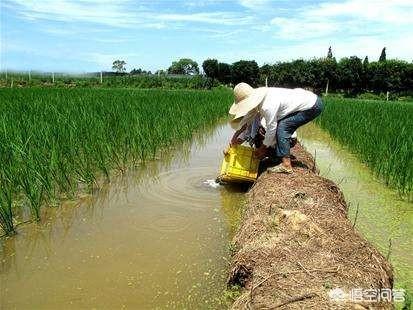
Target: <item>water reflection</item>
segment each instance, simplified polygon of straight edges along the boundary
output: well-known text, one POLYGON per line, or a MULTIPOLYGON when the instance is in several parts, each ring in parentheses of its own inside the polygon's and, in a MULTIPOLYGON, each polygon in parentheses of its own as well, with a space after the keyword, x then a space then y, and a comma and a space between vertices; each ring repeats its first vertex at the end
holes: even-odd
POLYGON ((241 219, 242 214, 245 201, 245 197, 244 195, 248 190, 250 186, 243 184, 228 184, 221 187, 220 191, 221 199, 221 209, 225 217, 229 229, 230 241, 234 236, 235 234, 241 219))

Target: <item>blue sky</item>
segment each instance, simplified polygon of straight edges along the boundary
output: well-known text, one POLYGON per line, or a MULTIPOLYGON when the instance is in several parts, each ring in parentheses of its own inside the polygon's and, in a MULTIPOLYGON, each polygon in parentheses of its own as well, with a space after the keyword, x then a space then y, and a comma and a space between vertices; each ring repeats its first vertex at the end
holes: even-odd
POLYGON ((173 60, 185 57, 192 58, 200 63, 207 58, 216 58, 220 61, 231 63, 240 59, 255 60, 260 64, 300 58, 323 57, 331 44, 336 58, 354 55, 361 57, 368 56, 371 61, 379 57, 382 47, 386 45, 388 57, 413 61, 413 0, 352 0, 338 1, 238 0, 180 1, 154 0, 150 1, 124 0, 1 0, 1 69, 79 72, 109 70, 114 59, 124 59, 127 63, 127 71, 138 67, 148 70, 166 69, 173 60))

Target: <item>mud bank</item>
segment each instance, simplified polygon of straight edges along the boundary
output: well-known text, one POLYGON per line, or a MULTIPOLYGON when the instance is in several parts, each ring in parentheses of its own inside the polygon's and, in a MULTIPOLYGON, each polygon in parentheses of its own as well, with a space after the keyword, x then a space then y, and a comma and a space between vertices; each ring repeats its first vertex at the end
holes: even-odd
POLYGON ((333 182, 318 175, 315 170, 313 158, 298 144, 293 149, 295 171, 293 175, 263 173, 248 194, 245 212, 238 231, 233 240, 237 249, 232 261, 228 284, 242 286, 242 293, 233 304, 234 309, 349 309, 362 309, 371 307, 389 309, 393 307, 391 303, 359 301, 354 294, 353 303, 347 294, 361 290, 393 288, 393 274, 391 265, 377 250, 356 231, 347 216, 347 205, 339 188, 333 182), (335 299, 330 298, 332 292, 336 292, 335 299))

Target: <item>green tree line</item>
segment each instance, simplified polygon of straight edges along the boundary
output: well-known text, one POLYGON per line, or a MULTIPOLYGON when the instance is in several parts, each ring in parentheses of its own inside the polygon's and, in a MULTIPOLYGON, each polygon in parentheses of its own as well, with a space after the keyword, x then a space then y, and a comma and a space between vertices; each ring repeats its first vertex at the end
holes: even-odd
POLYGON ((413 91, 413 63, 395 59, 387 60, 384 47, 378 61, 369 62, 368 57, 363 60, 356 56, 345 57, 337 61, 330 48, 326 57, 307 60, 300 59, 291 61, 279 62, 272 64, 264 64, 260 68, 255 60, 242 60, 231 64, 221 63, 215 59, 208 59, 204 61, 202 67, 207 77, 225 84, 231 83, 235 84, 242 81, 247 82, 254 86, 259 86, 263 85, 285 87, 300 87, 309 88, 319 93, 327 91, 340 92, 350 95, 355 95, 366 92, 381 93, 385 92, 406 93, 413 91))
POLYGON ((232 86, 240 82, 246 82, 255 87, 264 85, 291 88, 298 87, 310 89, 317 93, 335 92, 350 96, 390 93, 393 98, 404 96, 413 96, 413 62, 386 58, 386 48, 383 49, 377 61, 370 62, 367 56, 363 59, 356 56, 344 57, 337 61, 330 46, 326 57, 309 59, 309 60, 300 59, 289 61, 281 61, 270 64, 265 64, 260 67, 255 60, 241 60, 231 64, 218 61, 217 59, 208 59, 203 62, 202 67, 204 74, 200 74, 198 63, 192 59, 184 58, 174 61, 168 69, 154 72, 142 70, 141 68, 134 68, 128 73, 125 68, 126 62, 122 60, 115 60, 111 68, 115 71, 90 73, 80 77, 57 74, 35 73, 21 73, 3 72, 0 77, 0 87, 19 87, 40 85, 47 86, 87 87, 91 86, 116 87, 195 89, 204 88, 208 89, 221 84, 232 86))

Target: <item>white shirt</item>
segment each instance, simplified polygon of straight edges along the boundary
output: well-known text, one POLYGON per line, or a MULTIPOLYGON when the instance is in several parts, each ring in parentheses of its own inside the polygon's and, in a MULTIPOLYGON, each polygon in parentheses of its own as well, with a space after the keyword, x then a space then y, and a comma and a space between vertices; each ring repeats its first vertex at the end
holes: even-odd
POLYGON ((258 106, 258 110, 261 116, 265 119, 266 127, 266 134, 263 142, 265 146, 269 147, 274 145, 276 141, 276 133, 278 121, 286 116, 299 111, 307 110, 313 107, 317 99, 317 95, 309 91, 299 88, 294 89, 276 88, 269 88, 266 96, 262 103, 258 106))
MULTIPOLYGON (((259 112, 253 120, 252 123, 247 125, 247 128, 237 137, 240 139, 244 141, 250 141, 254 139, 258 133, 259 129, 260 125, 261 126, 266 130, 266 126, 265 119, 260 116, 259 112)), ((295 130, 291 136, 291 138, 297 138, 297 134, 295 130)))
POLYGON ((246 128, 238 137, 240 139, 246 141, 254 139, 258 133, 259 127, 263 126, 265 130, 265 120, 259 115, 261 114, 256 114, 256 115, 253 119, 249 119, 249 121, 246 128))

